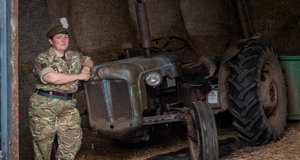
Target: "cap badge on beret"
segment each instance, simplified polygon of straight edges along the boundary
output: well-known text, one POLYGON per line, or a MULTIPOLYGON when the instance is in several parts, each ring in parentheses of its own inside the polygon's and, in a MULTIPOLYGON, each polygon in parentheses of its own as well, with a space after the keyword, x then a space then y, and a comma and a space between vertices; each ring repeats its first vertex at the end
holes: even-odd
POLYGON ((68 34, 68 29, 69 25, 67 21, 66 17, 63 17, 59 19, 60 23, 60 24, 57 25, 49 30, 48 29, 47 36, 49 38, 51 38, 57 34, 68 34))
POLYGON ((68 29, 69 26, 67 21, 66 17, 62 17, 61 19, 60 17, 60 22, 63 28, 68 29))

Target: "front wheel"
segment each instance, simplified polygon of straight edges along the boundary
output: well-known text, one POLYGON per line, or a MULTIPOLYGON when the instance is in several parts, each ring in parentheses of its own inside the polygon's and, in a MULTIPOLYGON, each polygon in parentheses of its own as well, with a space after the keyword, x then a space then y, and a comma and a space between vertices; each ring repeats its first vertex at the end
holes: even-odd
POLYGON ((192 160, 217 160, 219 156, 218 146, 217 131, 216 125, 214 117, 212 110, 208 107, 207 103, 200 101, 196 102, 193 102, 190 109, 190 115, 187 119, 188 138, 190 154, 192 160))

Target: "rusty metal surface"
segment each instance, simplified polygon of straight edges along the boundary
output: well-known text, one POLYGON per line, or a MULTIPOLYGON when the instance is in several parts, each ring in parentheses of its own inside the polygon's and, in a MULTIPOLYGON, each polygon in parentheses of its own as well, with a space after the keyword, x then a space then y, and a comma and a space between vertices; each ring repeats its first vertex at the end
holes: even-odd
POLYGON ((11 57, 10 61, 11 69, 10 71, 12 92, 11 97, 12 100, 11 105, 11 120, 10 141, 11 159, 16 160, 20 159, 19 158, 19 127, 18 129, 19 123, 19 85, 18 80, 19 82, 18 76, 19 78, 18 71, 18 54, 19 56, 18 49, 19 45, 18 40, 19 39, 18 34, 18 5, 19 1, 17 0, 11 0, 11 18, 10 22, 11 26, 11 48, 12 46, 11 53, 11 57))
POLYGON ((85 83, 85 93, 88 107, 90 123, 93 128, 93 123, 98 119, 107 119, 106 115, 107 115, 106 111, 104 106, 105 106, 103 97, 102 86, 101 81, 93 81, 85 83))
POLYGON ((141 57, 137 57, 110 62, 101 64, 94 67, 95 73, 95 77, 94 75, 91 79, 103 78, 104 79, 125 79, 129 81, 131 82, 129 83, 135 84, 132 82, 137 82, 141 80, 142 80, 144 74, 148 72, 157 71, 161 72, 162 75, 170 78, 174 78, 178 76, 180 74, 179 70, 181 65, 179 62, 175 61, 175 58, 170 55, 157 55, 150 58, 141 57), (103 72, 101 72, 103 68, 107 68, 107 71, 103 72))
POLYGON ((176 122, 183 121, 184 119, 184 117, 182 113, 178 112, 175 114, 167 114, 155 116, 143 117, 143 125, 148 125, 164 123, 176 122))
POLYGON ((148 21, 147 13, 145 4, 138 1, 139 2, 135 5, 136 9, 137 20, 139 31, 140 40, 143 48, 144 48, 146 53, 146 57, 150 57, 150 50, 151 44, 150 31, 148 21))
POLYGON ((8 160, 12 159, 17 160, 19 159, 19 117, 19 96, 18 69, 18 0, 6 1, 8 0, 1 0, 1 13, 0 17, 1 21, 1 70, 1 153, 8 160))
POLYGON ((180 76, 177 70, 179 63, 174 62, 172 57, 164 55, 159 56, 154 56, 150 58, 140 57, 131 58, 118 61, 110 62, 95 66, 94 68, 95 74, 88 83, 85 83, 88 107, 91 111, 89 113, 91 117, 90 122, 91 126, 103 133, 116 138, 124 136, 141 127, 143 122, 142 120, 143 112, 148 108, 148 103, 145 83, 144 79, 146 75, 151 72, 157 72, 164 77, 173 78, 180 76))
POLYGON ((19 105, 18 66, 18 0, 14 0, 10 1, 2 0, 1 3, 1 13, 0 17, 1 21, 1 70, 1 153, 6 159, 11 160, 11 159, 18 160, 19 158, 19 109, 19 105))
POLYGON ((92 81, 85 84, 86 97, 88 106, 89 115, 89 119, 91 126, 94 130, 98 130, 103 133, 109 135, 113 137, 121 137, 126 135, 139 126, 136 125, 135 119, 133 115, 132 106, 130 101, 128 83, 123 80, 98 80, 96 81, 92 81))
POLYGON ((112 96, 112 102, 114 119, 118 120, 120 118, 131 119, 132 117, 132 109, 130 99, 128 84, 126 81, 122 80, 111 80, 110 83, 111 81, 110 87, 112 96))
POLYGON ((215 74, 216 70, 216 68, 217 68, 215 63, 211 61, 205 56, 201 56, 199 59, 194 61, 195 62, 185 64, 183 65, 183 69, 184 73, 182 74, 187 74, 185 73, 189 71, 187 70, 192 70, 192 69, 200 67, 202 65, 206 67, 208 71, 208 75, 203 78, 206 79, 210 78, 215 74))
POLYGON ((130 96, 132 100, 131 102, 133 109, 133 113, 134 117, 140 117, 144 109, 146 109, 148 105, 147 102, 146 88, 144 79, 147 73, 156 72, 160 73, 164 77, 173 78, 178 77, 180 73, 178 70, 180 67, 180 63, 174 62, 172 57, 164 55, 154 56, 150 58, 140 57, 131 58, 113 62, 106 63, 99 65, 95 66, 95 76, 92 77, 91 80, 102 79, 119 79, 126 80, 130 87, 129 88, 130 96))

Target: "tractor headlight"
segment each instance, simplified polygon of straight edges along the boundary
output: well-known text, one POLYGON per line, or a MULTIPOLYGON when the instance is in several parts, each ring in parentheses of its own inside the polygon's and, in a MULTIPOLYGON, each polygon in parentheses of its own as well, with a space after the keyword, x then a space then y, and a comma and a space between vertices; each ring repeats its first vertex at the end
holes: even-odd
POLYGON ((156 72, 152 72, 148 74, 147 74, 145 78, 145 80, 146 84, 150 86, 155 87, 161 84, 162 80, 162 76, 158 73, 156 72))

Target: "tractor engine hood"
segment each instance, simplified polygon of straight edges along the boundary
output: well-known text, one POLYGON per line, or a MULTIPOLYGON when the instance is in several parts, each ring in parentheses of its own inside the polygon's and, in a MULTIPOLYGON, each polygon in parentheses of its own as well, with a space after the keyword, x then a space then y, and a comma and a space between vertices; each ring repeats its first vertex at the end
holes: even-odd
POLYGON ((169 78, 173 78, 177 77, 181 75, 180 65, 181 64, 177 61, 175 56, 165 55, 157 55, 159 56, 154 56, 150 58, 142 57, 144 56, 131 58, 106 63, 95 66, 94 70, 94 73, 91 79, 91 80, 104 79, 122 79, 127 80, 129 84, 134 84, 141 80, 141 79, 145 73, 152 72, 156 72, 160 73, 162 77, 168 76, 169 78))

